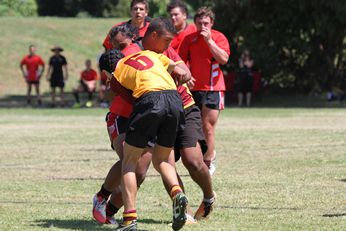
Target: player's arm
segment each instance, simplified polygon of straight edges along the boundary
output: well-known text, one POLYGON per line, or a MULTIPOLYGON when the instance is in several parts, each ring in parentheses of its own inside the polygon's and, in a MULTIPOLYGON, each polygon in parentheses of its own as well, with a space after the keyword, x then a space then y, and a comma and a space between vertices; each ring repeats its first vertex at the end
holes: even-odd
POLYGON ((189 71, 184 70, 184 66, 183 68, 181 64, 180 66, 179 63, 184 63, 182 62, 178 62, 178 64, 169 58, 168 57, 164 55, 160 55, 159 58, 162 63, 166 68, 167 66, 167 70, 171 75, 175 81, 176 85, 180 85, 184 83, 185 83, 191 79, 191 75, 189 71))
POLYGON ((39 77, 40 79, 43 74, 45 70, 45 64, 43 63, 39 66, 41 67, 39 77))
POLYGON ((132 104, 135 102, 135 98, 132 95, 132 91, 125 88, 117 81, 118 80, 111 75, 113 74, 111 74, 105 70, 101 71, 107 76, 107 81, 106 85, 107 85, 105 96, 106 99, 110 101, 112 101, 115 96, 118 95, 122 97, 123 99, 132 104))
POLYGON ((20 67, 23 77, 26 78, 26 73, 24 69, 24 65, 25 65, 23 61, 20 63, 20 67))
POLYGON ((47 81, 49 81, 51 77, 52 65, 49 65, 46 76, 47 81))
POLYGON ((68 68, 66 63, 64 66, 63 64, 64 76, 64 77, 65 82, 68 78, 68 68))
POLYGON ((218 46, 216 42, 212 39, 211 33, 210 29, 205 27, 205 28, 202 29, 201 34, 204 38, 212 54, 214 59, 219 63, 223 65, 227 63, 229 58, 229 56, 225 50, 218 46))

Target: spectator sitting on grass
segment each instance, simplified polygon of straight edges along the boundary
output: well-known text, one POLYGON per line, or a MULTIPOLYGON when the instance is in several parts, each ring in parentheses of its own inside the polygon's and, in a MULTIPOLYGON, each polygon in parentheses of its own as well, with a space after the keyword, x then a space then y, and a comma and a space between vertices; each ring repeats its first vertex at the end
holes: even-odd
POLYGON ((75 98, 76 102, 72 107, 79 108, 80 106, 79 92, 87 92, 88 94, 88 100, 86 103, 86 107, 92 107, 93 105, 92 101, 93 93, 95 92, 96 88, 96 82, 98 78, 97 76, 97 72, 93 69, 91 67, 91 60, 87 59, 85 62, 86 69, 85 70, 81 72, 81 76, 79 85, 75 88, 73 90, 73 94, 75 98))

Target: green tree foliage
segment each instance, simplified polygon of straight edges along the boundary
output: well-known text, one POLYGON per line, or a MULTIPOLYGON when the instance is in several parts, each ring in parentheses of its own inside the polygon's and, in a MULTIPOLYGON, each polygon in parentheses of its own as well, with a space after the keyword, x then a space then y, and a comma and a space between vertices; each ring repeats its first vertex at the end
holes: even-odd
POLYGON ((118 3, 118 0, 57 0, 53 1, 43 0, 36 0, 38 5, 38 11, 39 15, 44 16, 51 16, 70 17, 74 17, 79 15, 83 15, 97 17, 105 17, 114 16, 114 12, 118 3))
POLYGON ((307 92, 313 89, 327 90, 332 86, 338 85, 341 81, 340 76, 345 61, 346 11, 346 2, 334 0, 320 0, 316 1, 310 0, 303 1, 293 0, 278 0, 274 1, 268 0, 216 0, 214 8, 217 16, 216 27, 223 31, 234 45, 235 54, 245 47, 250 49, 258 66, 262 69, 264 75, 272 84, 286 89, 291 88, 303 92, 307 92))
POLYGON ((37 15, 37 5, 35 0, 0 0, 0 16, 33 16, 37 15))

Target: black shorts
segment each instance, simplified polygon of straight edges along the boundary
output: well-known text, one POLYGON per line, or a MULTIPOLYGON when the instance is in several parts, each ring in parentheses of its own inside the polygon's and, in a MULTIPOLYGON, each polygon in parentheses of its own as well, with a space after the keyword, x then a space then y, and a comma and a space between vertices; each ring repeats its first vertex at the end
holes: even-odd
POLYGON ((239 85, 239 92, 244 93, 252 92, 253 84, 253 79, 251 75, 246 75, 244 76, 240 76, 239 85))
POLYGON ((38 80, 26 80, 27 84, 32 84, 37 85, 41 82, 38 80))
POLYGON ((197 106, 198 106, 201 110, 203 105, 211 109, 219 110, 223 110, 224 108, 224 91, 191 91, 192 94, 194 99, 197 106))
POLYGON ((62 76, 52 76, 50 82, 50 86, 53 88, 57 87, 62 88, 64 88, 65 84, 64 85, 64 80, 62 76))
POLYGON ((184 113, 182 101, 180 96, 176 90, 164 90, 166 91, 151 92, 143 95, 143 96, 136 100, 133 110, 128 122, 128 126, 125 139, 126 143, 139 148, 143 148, 147 146, 148 141, 154 139, 156 136, 156 144, 166 147, 173 147, 178 130, 185 124, 184 117, 184 113))
POLYGON ((207 145, 203 131, 202 126, 201 113, 199 109, 196 105, 193 105, 185 109, 185 127, 178 132, 174 148, 175 150, 175 160, 178 161, 180 157, 180 149, 187 148, 196 147, 197 142, 199 143, 203 154, 207 151, 207 145))

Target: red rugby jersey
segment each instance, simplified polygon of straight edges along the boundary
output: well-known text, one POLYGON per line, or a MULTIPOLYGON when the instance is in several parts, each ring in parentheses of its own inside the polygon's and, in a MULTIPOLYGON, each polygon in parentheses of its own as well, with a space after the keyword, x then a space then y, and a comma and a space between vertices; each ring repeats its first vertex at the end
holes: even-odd
MULTIPOLYGON (((189 63, 192 75, 196 80, 194 88, 191 90, 196 91, 225 91, 225 84, 223 74, 218 63, 214 59, 211 53, 207 44, 202 36, 201 36, 199 31, 198 31, 186 36, 179 48, 179 54, 182 59, 187 63, 189 63)), ((229 55, 230 55, 230 48, 229 43, 226 37, 220 32, 215 30, 211 30, 211 36, 215 43, 229 55)))
POLYGON ((43 66, 45 64, 41 57, 37 55, 26 55, 21 61, 21 65, 26 65, 27 75, 26 77, 28 81, 36 81, 38 80, 38 76, 37 72, 39 68, 39 66, 43 66))
POLYGON ((196 32, 196 28, 195 24, 188 24, 186 28, 181 32, 174 37, 171 43, 172 48, 177 52, 179 52, 179 48, 184 38, 188 35, 194 32, 196 32))
MULTIPOLYGON (((144 37, 144 35, 150 23, 149 21, 145 20, 144 25, 144 26, 138 29, 139 35, 140 37, 144 37)), ((109 33, 108 33, 104 40, 103 45, 105 48, 106 49, 111 49, 113 48, 111 42, 110 43, 109 33)), ((128 21, 119 23, 112 27, 112 29, 115 27, 126 23, 131 24, 131 20, 128 21)))
MULTIPOLYGON (((195 103, 193 99, 192 95, 188 88, 186 84, 185 84, 177 87, 177 90, 180 95, 183 102, 184 108, 186 108, 194 104, 195 103)), ((170 47, 162 53, 165 55, 176 63, 183 62, 183 61, 176 51, 171 47, 170 47)))
POLYGON ((91 70, 85 70, 81 72, 81 80, 90 81, 96 80, 98 79, 97 72, 93 69, 89 69, 91 70))
MULTIPOLYGON (((128 118, 132 112, 133 108, 133 105, 128 102, 124 99, 118 95, 116 95, 112 101, 109 109, 112 113, 128 118)), ((126 56, 139 52, 141 49, 138 45, 137 43, 132 43, 122 50, 122 53, 126 56)))

